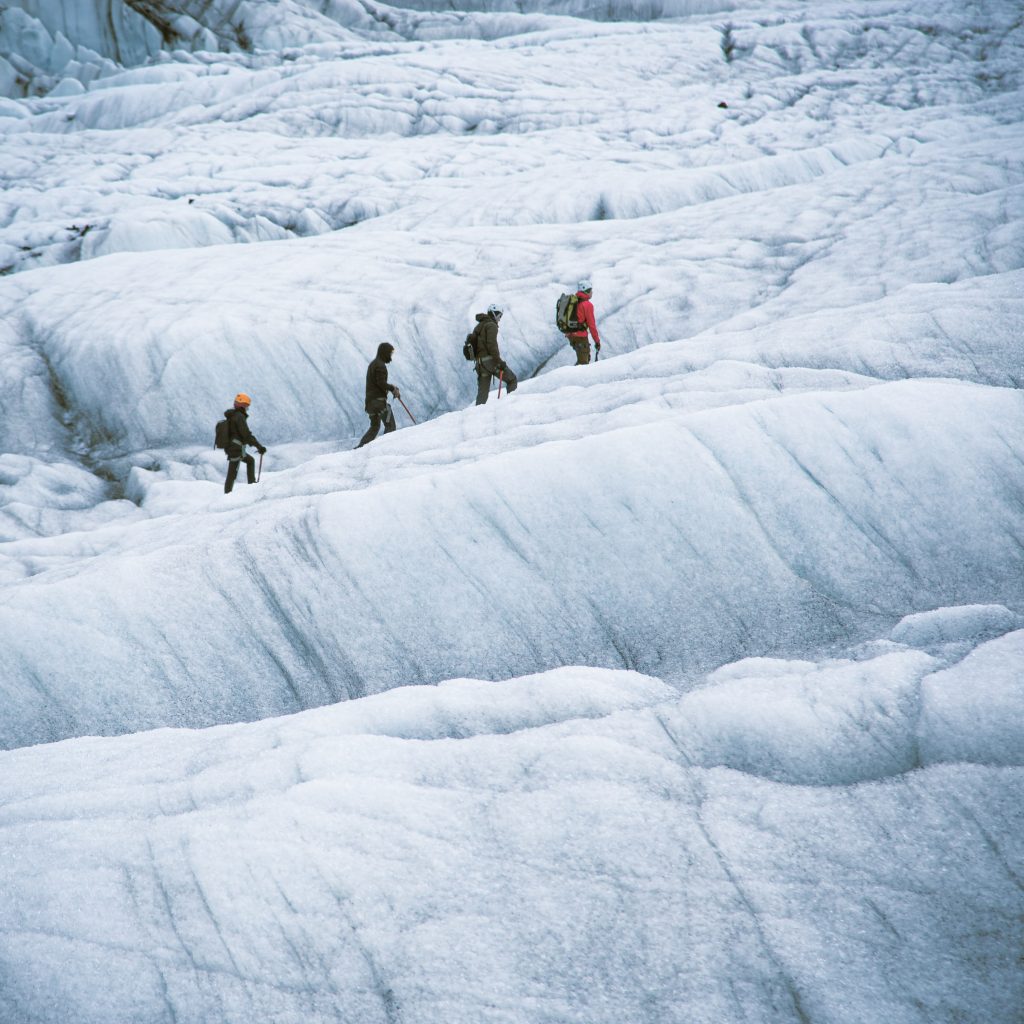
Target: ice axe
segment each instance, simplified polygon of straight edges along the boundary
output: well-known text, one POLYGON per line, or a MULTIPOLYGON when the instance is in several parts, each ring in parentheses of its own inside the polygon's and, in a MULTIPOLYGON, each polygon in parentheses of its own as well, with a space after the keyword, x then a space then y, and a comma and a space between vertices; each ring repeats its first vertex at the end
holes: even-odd
POLYGON ((259 463, 257 475, 257 483, 259 482, 261 474, 262 468, 263 456, 263 452, 259 452, 259 463))
POLYGON ((499 373, 499 387, 497 397, 500 401, 502 387, 503 377, 503 368, 499 373))
POLYGON ((396 396, 399 402, 412 422, 416 424, 417 422, 410 412, 408 408, 400 397, 396 396))

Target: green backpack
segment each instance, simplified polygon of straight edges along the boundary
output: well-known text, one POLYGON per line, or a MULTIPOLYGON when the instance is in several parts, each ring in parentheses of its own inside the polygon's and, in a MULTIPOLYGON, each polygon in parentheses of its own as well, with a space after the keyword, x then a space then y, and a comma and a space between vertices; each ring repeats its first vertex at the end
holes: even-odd
POLYGON ((577 333, 585 329, 586 325, 577 318, 577 310, 579 299, 576 293, 571 294, 563 293, 559 298, 556 305, 556 316, 555 320, 557 328, 564 334, 577 333))

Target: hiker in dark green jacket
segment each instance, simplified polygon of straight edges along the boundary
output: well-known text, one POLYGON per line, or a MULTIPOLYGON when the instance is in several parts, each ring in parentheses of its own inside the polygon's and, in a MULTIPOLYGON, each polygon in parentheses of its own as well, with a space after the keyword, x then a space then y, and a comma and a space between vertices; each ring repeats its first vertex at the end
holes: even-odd
POLYGON ((370 420, 370 426, 356 447, 360 448, 374 439, 383 423, 385 434, 396 430, 394 414, 387 400, 389 394, 400 399, 400 392, 397 387, 388 383, 388 365, 391 361, 395 346, 389 343, 381 343, 378 347, 376 358, 369 363, 366 377, 365 410, 370 420))
POLYGON ((517 377, 504 361, 501 356, 498 343, 499 322, 502 316, 502 308, 496 304, 491 304, 486 313, 476 315, 477 327, 474 332, 476 357, 475 367, 478 378, 478 389, 475 405, 481 405, 487 402, 492 379, 498 378, 505 383, 509 394, 518 387, 517 377))
POLYGON ((266 453, 266 447, 261 444, 251 432, 247 421, 248 409, 251 404, 251 398, 246 393, 238 393, 234 401, 233 408, 225 411, 224 415, 228 426, 228 437, 225 452, 228 462, 228 467, 224 487, 224 493, 231 493, 237 477, 241 463, 245 461, 248 484, 254 484, 256 480, 255 460, 246 452, 246 446, 252 446, 262 455, 266 453))

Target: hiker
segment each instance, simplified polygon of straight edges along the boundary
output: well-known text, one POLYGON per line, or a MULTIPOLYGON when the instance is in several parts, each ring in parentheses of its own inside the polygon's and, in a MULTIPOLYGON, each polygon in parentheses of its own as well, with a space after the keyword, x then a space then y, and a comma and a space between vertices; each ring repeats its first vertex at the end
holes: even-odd
POLYGON ((510 394, 518 387, 518 379, 501 357, 498 342, 499 322, 502 316, 502 307, 492 303, 484 314, 476 314, 477 326, 473 333, 475 354, 475 368, 478 378, 478 388, 475 405, 482 405, 488 401, 490 386, 493 378, 499 378, 499 389, 502 381, 510 394))
POLYGON ((369 364, 366 377, 365 410, 370 420, 370 426, 356 447, 360 448, 374 439, 377 435, 383 422, 385 434, 397 429, 393 411, 387 400, 389 393, 400 400, 400 390, 395 386, 388 383, 388 371, 387 364, 391 362, 394 350, 393 344, 383 342, 378 347, 376 356, 369 364))
POLYGON ((590 343, 588 335, 588 329, 594 341, 596 352, 600 353, 601 343, 597 328, 591 296, 593 291, 591 282, 587 278, 578 282, 576 295, 577 301, 575 313, 575 322, 579 325, 578 329, 567 332, 567 337, 577 357, 576 366, 589 364, 591 357, 590 343))
POLYGON ((262 456, 267 450, 250 431, 247 421, 247 412, 252 400, 246 393, 238 393, 234 400, 233 408, 225 411, 224 416, 227 423, 227 438, 224 448, 228 461, 228 465, 224 488, 226 494, 232 491, 242 461, 245 461, 248 484, 254 484, 256 480, 255 459, 245 451, 248 444, 254 447, 262 456))

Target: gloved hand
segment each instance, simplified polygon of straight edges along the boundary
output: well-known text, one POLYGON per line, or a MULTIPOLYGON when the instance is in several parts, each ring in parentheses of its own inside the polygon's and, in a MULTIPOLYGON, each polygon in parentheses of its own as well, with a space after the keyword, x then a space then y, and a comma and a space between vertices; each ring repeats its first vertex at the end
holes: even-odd
POLYGON ((400 390, 397 386, 393 386, 392 391, 393 395, 396 399, 400 399, 401 395, 400 390))
POLYGON ((257 450, 261 456, 266 454, 267 448, 262 445, 258 445, 257 450))
POLYGON ((598 353, 601 349, 601 345, 600 341, 595 341, 595 348, 598 353))

